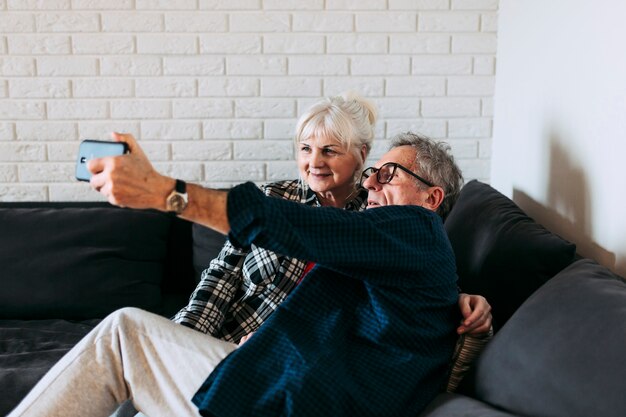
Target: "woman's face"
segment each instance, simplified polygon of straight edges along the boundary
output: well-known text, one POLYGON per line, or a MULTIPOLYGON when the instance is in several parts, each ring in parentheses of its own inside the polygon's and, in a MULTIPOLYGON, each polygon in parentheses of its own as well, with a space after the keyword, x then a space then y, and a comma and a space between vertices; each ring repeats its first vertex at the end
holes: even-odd
POLYGON ((299 142, 297 150, 297 162, 301 177, 313 191, 320 195, 334 194, 336 198, 344 198, 351 194, 354 188, 354 174, 359 164, 355 155, 334 139, 321 136, 314 136, 299 142))

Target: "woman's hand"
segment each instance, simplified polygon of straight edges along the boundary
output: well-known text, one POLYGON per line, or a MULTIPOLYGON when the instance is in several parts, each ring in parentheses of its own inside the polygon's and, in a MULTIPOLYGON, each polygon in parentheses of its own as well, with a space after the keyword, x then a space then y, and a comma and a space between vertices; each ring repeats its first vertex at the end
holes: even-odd
POLYGON ((252 332, 242 337, 238 345, 240 347, 248 340, 253 336, 255 332, 252 332))
POLYGON ((459 296, 459 305, 463 319, 461 324, 457 329, 457 333, 462 334, 466 333, 475 335, 487 333, 491 327, 492 323, 491 307, 485 298, 479 295, 472 295, 461 293, 459 296))

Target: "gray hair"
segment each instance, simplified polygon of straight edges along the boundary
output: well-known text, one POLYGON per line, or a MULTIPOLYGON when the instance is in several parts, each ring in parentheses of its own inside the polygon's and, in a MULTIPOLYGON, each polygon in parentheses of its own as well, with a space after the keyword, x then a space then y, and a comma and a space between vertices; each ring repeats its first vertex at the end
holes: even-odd
POLYGON ((357 180, 365 162, 361 155, 361 150, 364 144, 366 149, 365 156, 369 154, 375 134, 375 125, 377 117, 377 111, 375 105, 370 101, 353 92, 345 92, 340 95, 326 98, 312 105, 299 119, 297 123, 295 138, 296 149, 301 141, 317 136, 323 136, 335 139, 353 154, 359 163, 355 172, 355 184, 357 180))
POLYGON ((410 132, 406 132, 394 136, 391 141, 391 149, 401 146, 410 146, 415 149, 416 153, 415 165, 417 174, 444 190, 444 200, 438 208, 437 213, 445 220, 457 199, 463 184, 463 179, 462 172, 456 164, 449 145, 444 142, 439 142, 425 136, 410 132))

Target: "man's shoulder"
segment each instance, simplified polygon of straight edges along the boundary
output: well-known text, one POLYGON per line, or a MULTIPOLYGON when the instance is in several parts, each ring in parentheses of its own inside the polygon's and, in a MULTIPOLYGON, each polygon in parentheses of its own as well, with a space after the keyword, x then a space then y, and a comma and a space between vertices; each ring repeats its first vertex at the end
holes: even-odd
POLYGON ((363 214, 365 219, 369 218, 369 221, 381 228, 399 236, 418 237, 424 238, 430 236, 428 239, 434 239, 438 241, 446 234, 441 217, 436 213, 429 209, 413 205, 394 205, 390 206, 380 207, 366 210, 363 214))
POLYGON ((376 217, 382 220, 386 219, 397 220, 404 217, 419 218, 430 221, 437 221, 441 217, 433 211, 420 206, 412 205, 390 205, 388 206, 378 207, 366 210, 365 211, 366 215, 376 217))

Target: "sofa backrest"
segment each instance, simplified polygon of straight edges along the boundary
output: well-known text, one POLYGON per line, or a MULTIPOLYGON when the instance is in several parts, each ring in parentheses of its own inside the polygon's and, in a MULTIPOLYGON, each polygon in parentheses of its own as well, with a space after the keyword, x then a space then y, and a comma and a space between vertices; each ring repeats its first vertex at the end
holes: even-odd
POLYGON ((575 245, 550 232, 524 213, 514 202, 488 185, 477 181, 470 181, 463 188, 454 206, 445 223, 445 227, 455 253, 459 278, 459 285, 462 291, 485 296, 493 308, 494 328, 496 332, 502 327, 520 305, 536 290, 557 273, 574 261, 576 254, 575 245))
POLYGON ((111 311, 124 306, 135 306, 166 315, 172 314, 185 302, 196 284, 192 258, 191 223, 158 212, 122 209, 100 202, 64 203, 0 203, 0 318, 15 318, 19 319, 50 318, 82 319, 103 317, 111 311))

